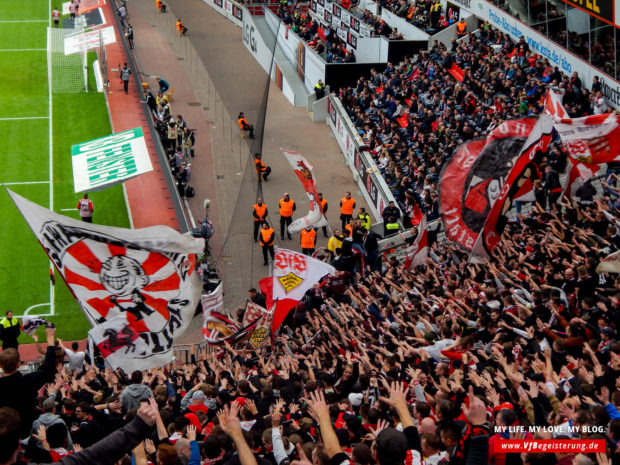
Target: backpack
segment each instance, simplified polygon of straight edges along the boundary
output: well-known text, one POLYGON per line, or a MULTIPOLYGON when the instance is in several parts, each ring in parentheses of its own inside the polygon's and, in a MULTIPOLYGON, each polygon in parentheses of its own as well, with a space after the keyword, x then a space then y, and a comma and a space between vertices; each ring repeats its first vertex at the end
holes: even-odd
POLYGON ((195 190, 193 187, 189 186, 188 186, 185 191, 185 196, 188 198, 193 198, 195 195, 195 190))

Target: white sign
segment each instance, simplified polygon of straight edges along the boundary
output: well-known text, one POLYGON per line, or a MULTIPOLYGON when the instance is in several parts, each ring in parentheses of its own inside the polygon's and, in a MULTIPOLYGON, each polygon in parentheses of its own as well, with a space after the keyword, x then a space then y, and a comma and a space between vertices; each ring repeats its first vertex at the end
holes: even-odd
POLYGON ((142 128, 135 128, 130 130, 72 146, 72 160, 75 192, 81 192, 99 190, 153 170, 150 158, 143 135, 142 128))
POLYGON ((69 55, 74 53, 81 52, 96 48, 100 46, 100 33, 105 46, 116 42, 116 38, 113 25, 108 27, 79 34, 67 37, 64 41, 64 54, 69 55))

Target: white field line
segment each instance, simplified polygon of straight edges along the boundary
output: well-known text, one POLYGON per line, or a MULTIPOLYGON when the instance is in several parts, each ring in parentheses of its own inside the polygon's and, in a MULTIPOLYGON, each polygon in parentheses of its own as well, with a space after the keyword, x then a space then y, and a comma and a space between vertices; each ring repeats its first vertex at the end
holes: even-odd
MULTIPOLYGON (((49 195, 50 199, 49 204, 49 209, 54 212, 54 195, 53 172, 53 123, 52 114, 53 116, 52 106, 51 57, 49 51, 46 56, 47 57, 48 73, 48 128, 49 138, 48 142, 49 146, 49 195)), ((47 46, 46 51, 50 46, 51 34, 50 34, 52 6, 51 3, 52 0, 48 0, 48 19, 47 42, 47 46)), ((50 311, 51 315, 55 315, 55 288, 50 279, 50 311)), ((54 266, 50 259, 49 267, 51 271, 54 272, 54 266)))
POLYGON ((0 183, 1 184, 5 186, 18 185, 24 185, 43 184, 47 184, 50 182, 48 181, 30 181, 28 182, 10 182, 0 183))
POLYGON ((31 48, 27 49, 0 49, 0 52, 16 52, 35 51, 45 51, 48 49, 44 48, 31 48))
POLYGON ((47 22, 50 20, 46 19, 43 19, 39 20, 0 20, 0 23, 30 23, 43 22, 47 22))
POLYGON ((24 120, 30 120, 43 119, 47 119, 50 117, 48 116, 32 116, 30 117, 12 117, 0 118, 0 121, 5 121, 24 120))

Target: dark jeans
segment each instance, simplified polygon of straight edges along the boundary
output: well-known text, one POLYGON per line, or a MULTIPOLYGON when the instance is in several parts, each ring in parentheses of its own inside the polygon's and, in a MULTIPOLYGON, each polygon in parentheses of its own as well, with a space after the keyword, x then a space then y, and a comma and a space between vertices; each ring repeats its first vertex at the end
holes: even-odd
POLYGON ((81 217, 81 218, 83 222, 92 223, 92 216, 88 217, 81 217))
MULTIPOLYGON (((292 217, 282 217, 281 215, 280 219, 280 223, 281 239, 284 239, 285 230, 292 222, 292 217)), ((289 240, 293 238, 292 237, 288 230, 286 232, 289 240)))
POLYGON ((128 94, 129 80, 123 80, 123 87, 126 94, 128 94))
POLYGON ((261 172, 263 179, 266 181, 268 177, 272 171, 271 167, 267 166, 266 166, 264 171, 261 172))
POLYGON ((245 131, 249 131, 249 137, 252 138, 254 137, 254 126, 252 125, 243 124, 243 130, 245 131))
POLYGON ((254 226, 253 237, 255 242, 258 240, 258 236, 260 228, 263 222, 254 220, 254 226))
POLYGON ((302 253, 308 256, 312 256, 312 255, 315 251, 315 249, 313 248, 302 248, 302 253))
POLYGON ((341 214, 340 217, 343 231, 345 228, 345 227, 348 223, 348 222, 352 217, 352 215, 349 215, 341 214))
POLYGON ((275 246, 272 245, 268 246, 262 246, 263 255, 264 259, 264 264, 268 264, 268 253, 271 257, 272 261, 274 260, 274 247, 275 246))

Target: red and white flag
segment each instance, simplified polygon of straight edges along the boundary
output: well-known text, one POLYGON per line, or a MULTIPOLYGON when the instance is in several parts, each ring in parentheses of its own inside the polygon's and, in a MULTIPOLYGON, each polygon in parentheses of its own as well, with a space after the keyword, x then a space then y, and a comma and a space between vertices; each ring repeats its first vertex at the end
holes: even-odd
POLYGON ((76 299, 92 326, 89 334, 112 368, 122 368, 125 372, 160 367, 171 362, 173 345, 189 326, 199 302, 202 286, 195 270, 196 254, 204 250, 204 240, 186 237, 166 226, 157 226, 133 230, 86 223, 53 212, 7 190, 33 232, 76 299))
POLYGON ((563 119, 570 118, 562 103, 562 97, 563 95, 559 90, 549 89, 546 96, 545 100, 545 104, 544 111, 549 115, 555 118, 563 119))
POLYGON ((308 227, 318 228, 327 225, 327 221, 322 213, 318 200, 318 195, 316 185, 316 181, 313 175, 313 167, 300 153, 281 148, 280 150, 294 170, 306 193, 310 201, 309 213, 305 216, 294 221, 289 225, 288 229, 289 233, 296 233, 308 227))
POLYGON ((418 234, 415 241, 411 246, 407 248, 405 261, 403 267, 404 270, 408 270, 411 266, 416 267, 425 264, 428 256, 428 227, 426 214, 424 214, 419 225, 418 234))
POLYGON ((620 116, 613 113, 595 115, 579 118, 555 120, 554 129, 558 132, 564 148, 568 153, 570 159, 583 164, 599 164, 620 161, 620 116))
POLYGON ((249 337, 247 342, 255 349, 259 349, 271 343, 271 326, 275 310, 275 306, 272 305, 269 311, 257 304, 249 300, 248 299, 246 306, 242 326, 246 326, 257 320, 257 323, 249 337))
POLYGON ((336 272, 334 267, 326 263, 291 250, 276 248, 275 253, 275 258, 272 277, 264 278, 259 282, 262 292, 267 296, 267 307, 271 308, 273 302, 276 302, 275 310, 271 327, 273 334, 279 328, 289 312, 304 296, 307 291, 325 276, 336 272))

